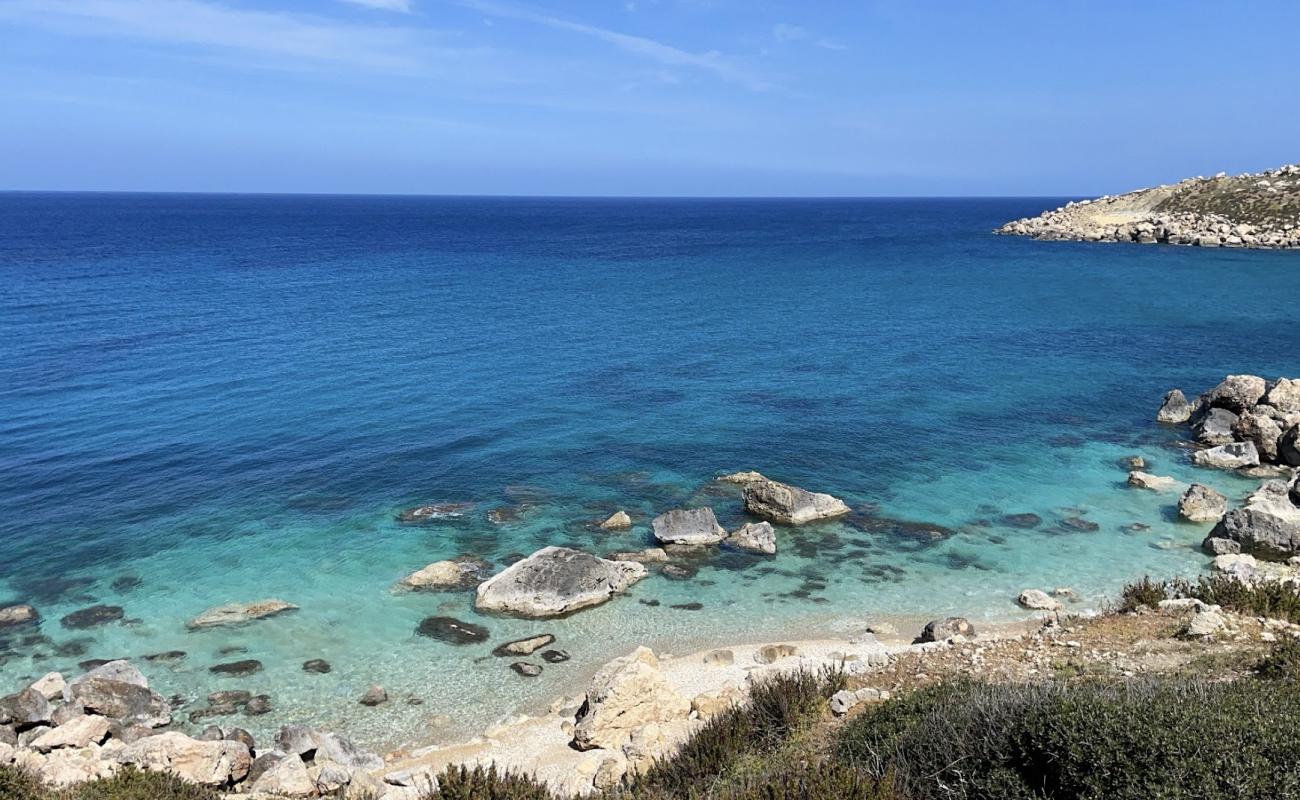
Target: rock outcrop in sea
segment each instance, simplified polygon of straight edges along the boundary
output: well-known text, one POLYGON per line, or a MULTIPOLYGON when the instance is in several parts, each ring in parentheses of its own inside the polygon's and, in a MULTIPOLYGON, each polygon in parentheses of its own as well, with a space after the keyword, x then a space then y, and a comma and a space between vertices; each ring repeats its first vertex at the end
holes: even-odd
POLYGON ((1175 184, 1137 190, 1125 194, 1078 201, 1033 217, 1008 222, 995 233, 1027 236, 1038 239, 1101 242, 1161 243, 1211 247, 1288 249, 1300 247, 1300 165, 1287 165, 1271 171, 1233 176, 1222 173, 1209 178, 1195 176, 1175 184))
POLYGON ((525 617, 540 618, 558 616, 605 602, 646 576, 647 569, 640 563, 605 559, 569 548, 549 546, 516 563, 479 585, 474 606, 479 610, 525 617))

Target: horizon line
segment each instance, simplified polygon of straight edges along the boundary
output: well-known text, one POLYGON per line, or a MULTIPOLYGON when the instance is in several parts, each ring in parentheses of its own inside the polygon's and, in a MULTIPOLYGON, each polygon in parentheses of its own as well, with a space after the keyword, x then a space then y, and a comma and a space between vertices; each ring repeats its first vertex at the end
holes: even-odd
POLYGON ((633 194, 627 195, 607 194, 508 194, 389 192, 314 192, 268 191, 142 190, 60 189, 0 189, 0 196, 24 194, 97 195, 151 195, 253 197, 379 198, 437 198, 441 199, 564 200, 912 200, 935 199, 965 200, 1090 198, 1097 195, 1077 194, 1039 194, 1021 195, 945 194, 811 195, 755 195, 633 194))

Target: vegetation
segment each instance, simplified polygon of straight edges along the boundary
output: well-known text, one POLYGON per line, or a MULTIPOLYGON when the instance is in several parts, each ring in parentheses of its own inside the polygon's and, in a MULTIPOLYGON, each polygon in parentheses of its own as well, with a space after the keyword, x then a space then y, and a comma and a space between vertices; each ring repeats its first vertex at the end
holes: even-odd
POLYGON ((1144 607, 1153 608, 1158 607, 1159 602, 1169 598, 1165 585, 1161 582, 1154 581, 1149 577, 1144 577, 1138 582, 1126 585, 1122 591, 1118 610, 1125 613, 1132 612, 1144 607))
POLYGON ((1199 578, 1194 582, 1179 580, 1164 582, 1154 581, 1148 577, 1124 587, 1117 609, 1122 612, 1131 612, 1143 607, 1156 608, 1161 600, 1173 598, 1193 598, 1241 614, 1300 623, 1300 592, 1292 585, 1276 581, 1246 584, 1226 574, 1199 578))
POLYGON ((1288 637, 1280 642, 1262 659, 1255 665, 1254 670, 1259 677, 1271 680, 1283 680, 1300 681, 1300 639, 1288 637))
POLYGON ((17 768, 0 766, 0 800, 220 800, 220 795, 214 791, 189 784, 169 774, 139 771, 127 768, 110 778, 94 780, 62 789, 47 789, 27 773, 17 768))

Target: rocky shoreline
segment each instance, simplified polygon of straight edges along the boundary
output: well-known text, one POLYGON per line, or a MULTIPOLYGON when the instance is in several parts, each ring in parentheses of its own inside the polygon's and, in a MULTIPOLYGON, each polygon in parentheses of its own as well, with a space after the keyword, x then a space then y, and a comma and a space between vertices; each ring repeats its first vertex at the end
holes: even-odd
POLYGON ((1261 173, 1190 178, 1175 184, 1143 189, 1124 194, 1077 201, 1039 215, 1008 222, 994 233, 1024 236, 1044 240, 1173 244, 1215 248, 1300 249, 1300 165, 1289 165, 1261 173))

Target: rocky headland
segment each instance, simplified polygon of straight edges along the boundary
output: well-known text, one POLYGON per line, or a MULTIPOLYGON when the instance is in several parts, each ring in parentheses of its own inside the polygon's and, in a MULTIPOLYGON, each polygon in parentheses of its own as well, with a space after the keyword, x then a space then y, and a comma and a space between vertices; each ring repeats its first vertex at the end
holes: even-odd
POLYGON ((1076 201, 1043 214, 1006 223, 996 233, 1031 237, 1036 239, 1105 242, 1165 243, 1207 247, 1286 249, 1300 248, 1300 165, 1289 165, 1261 173, 1190 178, 1174 184, 1142 189, 1124 194, 1076 201))

